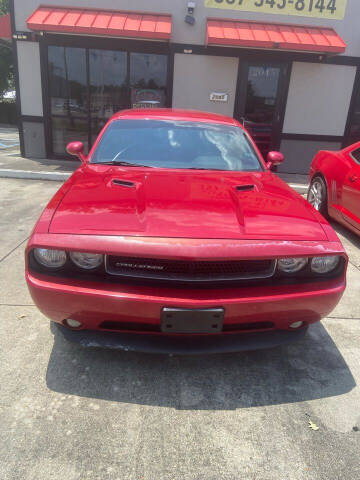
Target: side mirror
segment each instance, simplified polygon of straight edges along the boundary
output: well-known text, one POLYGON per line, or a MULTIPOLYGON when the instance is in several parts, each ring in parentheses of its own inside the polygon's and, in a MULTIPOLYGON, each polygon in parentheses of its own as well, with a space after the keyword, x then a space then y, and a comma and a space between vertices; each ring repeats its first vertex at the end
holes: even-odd
POLYGON ((280 152, 274 151, 272 151, 268 153, 266 161, 266 165, 268 169, 271 169, 272 167, 280 165, 284 160, 284 155, 280 152))
POLYGON ((86 163, 87 159, 86 155, 84 153, 84 144, 81 142, 72 142, 67 145, 67 152, 71 155, 76 156, 82 161, 80 162, 86 163))

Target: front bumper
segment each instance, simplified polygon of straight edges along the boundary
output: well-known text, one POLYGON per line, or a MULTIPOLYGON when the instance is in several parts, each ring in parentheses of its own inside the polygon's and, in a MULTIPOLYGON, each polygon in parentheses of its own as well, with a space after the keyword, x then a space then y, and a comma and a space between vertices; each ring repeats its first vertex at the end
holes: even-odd
POLYGON ((157 354, 194 355, 224 353, 232 353, 277 347, 301 340, 307 332, 307 328, 293 331, 276 331, 242 334, 233 334, 191 335, 181 335, 177 336, 171 335, 138 334, 124 333, 114 333, 84 330, 77 331, 68 329, 58 323, 56 326, 66 340, 80 345, 84 347, 117 349, 118 350, 157 354))
MULTIPOLYGON (((251 331, 251 324, 262 322, 272 322, 272 330, 291 331, 290 324, 301 320, 308 325, 318 321, 327 316, 339 302, 345 288, 345 279, 339 279, 318 284, 303 285, 273 286, 265 288, 255 287, 214 290, 203 289, 191 290, 133 286, 118 284, 101 284, 93 282, 67 281, 55 282, 53 278, 42 276, 34 276, 28 272, 26 277, 30 292, 35 303, 45 316, 58 323, 63 323, 66 318, 81 321, 84 330, 120 330, 120 328, 106 328, 103 322, 128 325, 127 333, 136 330, 140 333, 157 332, 160 336, 160 323, 161 313, 164 307, 191 309, 221 308, 225 309, 224 328, 224 336, 233 333, 239 333, 243 324, 250 325, 247 331, 251 331)), ((126 333, 125 328, 121 328, 122 332, 126 333)))
MULTIPOLYGON (((26 278, 33 300, 43 314, 60 325, 68 318, 82 322, 82 330, 70 330, 62 326, 59 327, 66 337, 83 345, 167 353, 193 353, 248 350, 279 345, 300 337, 305 334, 306 328, 295 332, 290 327, 291 323, 301 321, 309 325, 329 315, 341 299, 346 285, 345 271, 340 278, 305 284, 277 285, 203 289, 175 288, 90 281, 75 279, 58 278, 31 272, 27 263, 26 278), (224 332, 216 334, 184 336, 161 333, 160 328, 161 313, 164 307, 191 309, 221 308, 225 310, 224 332), (262 330, 257 323, 271 322, 271 329, 262 330), (114 325, 118 328, 106 328, 103 322, 114 325)), ((96 253, 106 252, 116 255, 130 255, 142 257, 179 258, 187 260, 193 258, 203 260, 227 258, 263 258, 298 255, 311 256, 330 254, 346 255, 339 241, 321 243, 317 242, 239 241, 213 241, 181 239, 153 239, 36 234, 31 238, 27 250, 37 247, 76 249, 81 244, 84 250, 96 253)))

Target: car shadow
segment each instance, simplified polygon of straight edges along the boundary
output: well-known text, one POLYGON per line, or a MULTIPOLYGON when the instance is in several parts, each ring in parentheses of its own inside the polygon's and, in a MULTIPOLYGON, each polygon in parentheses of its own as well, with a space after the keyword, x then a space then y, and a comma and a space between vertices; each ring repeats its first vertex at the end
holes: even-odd
POLYGON ((336 232, 338 234, 342 236, 355 247, 359 249, 360 249, 360 231, 358 236, 357 234, 356 234, 352 231, 339 223, 335 221, 331 220, 331 225, 336 232))
POLYGON ((66 341, 56 327, 52 328, 54 343, 47 370, 46 379, 47 385, 51 390, 66 394, 125 403, 168 407, 185 410, 227 410, 305 401, 334 396, 341 395, 353 389, 356 383, 344 359, 324 327, 319 323, 311 328, 305 338, 299 342, 278 348, 245 353, 193 357, 164 356, 132 353, 109 350, 84 348, 66 341))

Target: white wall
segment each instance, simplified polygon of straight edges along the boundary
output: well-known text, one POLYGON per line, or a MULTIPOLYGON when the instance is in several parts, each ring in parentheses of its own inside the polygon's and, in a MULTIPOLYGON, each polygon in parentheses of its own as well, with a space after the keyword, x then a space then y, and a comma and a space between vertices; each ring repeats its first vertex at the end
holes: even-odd
POLYGON ((18 57, 18 63, 20 84, 21 110, 22 115, 42 116, 43 114, 42 94, 41 77, 39 44, 34 42, 29 42, 17 41, 18 57))
POLYGON ((149 12, 169 13, 173 15, 173 30, 172 41, 182 43, 204 44, 206 31, 206 17, 213 17, 249 20, 298 24, 305 25, 333 27, 349 45, 345 55, 360 56, 360 29, 358 25, 360 17, 360 0, 348 0, 346 14, 344 20, 334 20, 296 16, 290 16, 271 14, 262 14, 255 12, 247 12, 232 10, 224 10, 204 7, 204 0, 197 0, 195 12, 196 23, 193 27, 185 24, 184 19, 186 12, 187 0, 101 0, 54 0, 15 0, 16 29, 22 31, 27 30, 26 20, 30 15, 40 4, 77 7, 91 7, 122 10, 133 10, 149 12))
POLYGON ((173 102, 173 108, 182 108, 197 109, 226 115, 233 116, 238 66, 238 59, 221 57, 186 54, 175 54, 174 71, 173 102), (228 102, 224 103, 210 101, 209 97, 211 92, 220 92, 228 94, 228 102))
POLYGON ((323 135, 344 135, 347 118, 356 72, 356 67, 295 62, 293 65, 283 130, 283 133, 323 135))

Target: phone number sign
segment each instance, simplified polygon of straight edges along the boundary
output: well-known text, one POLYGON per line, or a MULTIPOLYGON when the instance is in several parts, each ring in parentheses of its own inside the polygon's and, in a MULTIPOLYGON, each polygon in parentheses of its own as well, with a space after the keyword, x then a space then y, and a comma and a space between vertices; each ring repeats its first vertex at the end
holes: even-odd
POLYGON ((205 0, 205 7, 223 9, 230 9, 234 10, 255 12, 303 16, 320 18, 335 19, 343 19, 345 15, 347 0, 205 0))

